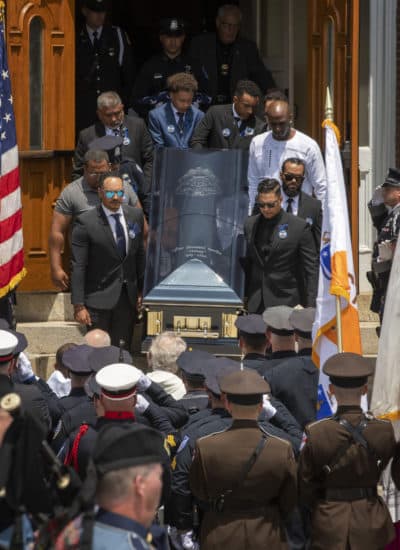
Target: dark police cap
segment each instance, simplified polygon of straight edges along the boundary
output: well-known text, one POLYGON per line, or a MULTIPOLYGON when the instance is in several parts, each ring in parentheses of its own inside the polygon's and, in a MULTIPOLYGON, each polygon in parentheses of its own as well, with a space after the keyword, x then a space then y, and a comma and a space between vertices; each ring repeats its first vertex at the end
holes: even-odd
POLYGON ((119 347, 113 346, 107 346, 105 347, 95 348, 91 348, 92 350, 88 357, 88 363, 92 372, 97 372, 103 367, 108 365, 122 362, 123 363, 133 365, 132 355, 126 350, 122 350, 122 361, 120 361, 120 355, 121 351, 119 347))
POLYGON ((121 149, 123 142, 123 138, 120 136, 113 136, 107 135, 102 137, 97 138, 90 142, 88 146, 89 150, 104 151, 108 154, 110 162, 113 164, 121 162, 121 149))
POLYGON ((250 334, 266 334, 267 326, 263 319, 261 315, 253 314, 248 315, 243 315, 238 317, 235 322, 235 326, 240 330, 238 331, 244 332, 250 334))
POLYGON ((89 363, 89 357, 92 352, 94 348, 85 344, 81 344, 83 345, 78 345, 66 350, 63 354, 62 359, 63 365, 74 374, 79 375, 85 376, 90 374, 92 370, 89 363))
POLYGON ((194 381, 201 382, 205 380, 206 374, 205 362, 213 358, 213 355, 207 352, 200 350, 195 349, 191 351, 185 351, 178 357, 176 362, 178 367, 189 381, 191 380, 194 381))
POLYGON ((8 332, 16 337, 18 341, 18 343, 16 347, 13 352, 14 356, 18 355, 26 349, 28 344, 27 340, 24 334, 20 332, 15 331, 11 329, 9 324, 6 319, 0 319, 0 330, 4 330, 8 332))
POLYGON ((222 357, 214 357, 205 362, 206 377, 205 384, 208 389, 214 394, 218 396, 221 394, 219 383, 219 378, 232 372, 236 371, 240 369, 240 363, 228 358, 222 357))
POLYGON ((100 396, 102 392, 101 388, 97 382, 94 374, 92 374, 86 381, 84 385, 84 388, 86 393, 90 399, 93 399, 95 396, 98 397, 100 396))
POLYGON ((163 462, 165 455, 164 442, 163 437, 158 431, 140 424, 118 424, 114 423, 111 425, 106 425, 99 431, 96 442, 93 454, 93 460, 100 475, 103 475, 107 472, 146 464, 163 462))
POLYGON ((355 353, 343 352, 331 356, 325 363, 323 367, 323 372, 328 376, 333 384, 340 387, 346 387, 353 388, 362 386, 367 382, 367 378, 374 372, 374 363, 369 359, 355 353))
POLYGON ((179 36, 185 34, 185 24, 182 19, 174 18, 166 18, 161 20, 160 25, 160 34, 163 34, 171 36, 179 36))
POLYGON ((91 10, 92 11, 99 12, 103 12, 107 11, 107 1, 105 0, 84 0, 84 6, 91 10))
POLYGON ((314 322, 316 310, 315 308, 303 308, 301 309, 294 309, 289 317, 289 322, 292 327, 297 334, 303 338, 310 339, 312 335, 312 327, 314 322))
POLYGON ((270 393, 270 386, 254 369, 244 369, 229 374, 219 379, 220 388, 222 392, 227 394, 228 400, 234 403, 245 405, 250 405, 259 403, 263 394, 270 393))
POLYGON ((388 174, 387 175, 382 186, 383 187, 396 187, 400 188, 400 170, 396 168, 389 168, 388 174))
POLYGON ((266 309, 262 316, 264 321, 267 325, 269 330, 274 333, 281 336, 285 336, 293 334, 294 330, 289 322, 289 317, 294 309, 288 306, 274 306, 266 309))

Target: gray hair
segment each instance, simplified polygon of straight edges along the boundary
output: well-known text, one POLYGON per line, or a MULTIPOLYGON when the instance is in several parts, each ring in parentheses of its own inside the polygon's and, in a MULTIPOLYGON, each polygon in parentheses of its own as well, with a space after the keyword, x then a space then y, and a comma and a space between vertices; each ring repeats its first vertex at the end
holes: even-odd
POLYGON ((132 490, 132 483, 136 477, 140 476, 145 477, 149 475, 156 466, 156 464, 150 464, 146 465, 143 465, 120 469, 108 472, 98 481, 96 492, 96 500, 99 505, 107 508, 113 503, 119 502, 129 498, 132 490))
POLYGON ((100 150, 89 150, 85 153, 84 158, 84 164, 87 166, 88 162, 93 161, 98 163, 103 161, 105 160, 108 164, 109 162, 109 157, 107 153, 107 152, 100 150))
POLYGON ((105 331, 101 329, 93 329, 88 331, 84 337, 85 343, 90 346, 95 347, 106 347, 111 345, 111 339, 109 334, 105 331))
POLYGON ((184 340, 170 331, 166 331, 154 338, 150 346, 149 351, 151 355, 151 365, 153 370, 162 370, 176 374, 177 370, 176 361, 180 354, 186 350, 186 344, 184 340))
POLYGON ((100 110, 104 108, 110 108, 115 107, 123 103, 120 97, 116 92, 112 91, 107 91, 109 92, 104 92, 98 96, 97 101, 97 108, 100 110))
POLYGON ((238 15, 239 19, 239 24, 242 20, 242 13, 240 9, 237 5, 231 4, 224 4, 218 9, 217 14, 217 18, 222 18, 225 14, 238 15))

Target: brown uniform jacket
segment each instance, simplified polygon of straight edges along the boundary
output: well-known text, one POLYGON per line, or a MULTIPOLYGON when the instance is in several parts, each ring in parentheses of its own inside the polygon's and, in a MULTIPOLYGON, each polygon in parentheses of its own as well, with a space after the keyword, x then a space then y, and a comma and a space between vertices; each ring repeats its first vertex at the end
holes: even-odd
MULTIPOLYGON (((279 550, 287 548, 281 520, 295 507, 297 497, 296 466, 291 446, 288 442, 267 434, 266 444, 243 482, 231 495, 226 497, 224 511, 218 512, 209 510, 204 513, 200 534, 201 550, 264 550, 268 548, 279 550)), ((193 494, 201 502, 206 503, 227 490, 232 489, 242 476, 243 469, 257 446, 263 433, 255 421, 249 420, 235 420, 228 430, 201 438, 197 441, 194 458, 190 472, 190 483, 193 494)))
MULTIPOLYGON (((300 499, 303 503, 310 506, 312 511, 311 550, 380 550, 394 538, 394 529, 388 509, 382 499, 377 496, 349 501, 328 499, 324 491, 333 489, 368 488, 375 489, 380 478, 380 474, 395 452, 395 441, 393 428, 390 422, 378 420, 372 417, 361 434, 368 443, 368 450, 353 440, 348 431, 336 421, 329 418, 309 424, 306 428, 306 442, 299 459, 299 477, 300 499), (338 452, 347 441, 352 444, 338 458, 338 452), (331 467, 331 472, 326 474, 322 471, 325 464, 331 467)), ((359 406, 338 407, 338 415, 356 426, 364 416, 359 406)))

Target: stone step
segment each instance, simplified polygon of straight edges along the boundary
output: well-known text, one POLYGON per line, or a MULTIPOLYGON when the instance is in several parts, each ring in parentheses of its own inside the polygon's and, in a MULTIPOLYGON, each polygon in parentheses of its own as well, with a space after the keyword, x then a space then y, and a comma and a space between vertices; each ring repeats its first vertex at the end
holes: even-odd
POLYGON ((362 293, 357 296, 357 303, 359 314, 359 318, 361 322, 376 322, 376 324, 379 324, 379 318, 378 314, 374 313, 369 309, 371 301, 372 294, 368 293, 362 293))
POLYGON ((360 327, 362 346, 362 351, 363 355, 376 356, 378 352, 378 346, 379 340, 376 333, 376 328, 379 324, 379 322, 361 321, 360 323, 360 327))
POLYGON ((46 355, 55 354, 58 348, 63 344, 68 342, 79 343, 83 343, 83 337, 85 333, 85 329, 75 322, 61 321, 51 321, 47 322, 17 322, 17 330, 25 334, 28 341, 28 346, 27 350, 28 355, 46 355))
POLYGON ((73 321, 73 308, 71 302, 70 293, 42 292, 37 291, 35 292, 17 292, 16 318, 20 322, 73 321))

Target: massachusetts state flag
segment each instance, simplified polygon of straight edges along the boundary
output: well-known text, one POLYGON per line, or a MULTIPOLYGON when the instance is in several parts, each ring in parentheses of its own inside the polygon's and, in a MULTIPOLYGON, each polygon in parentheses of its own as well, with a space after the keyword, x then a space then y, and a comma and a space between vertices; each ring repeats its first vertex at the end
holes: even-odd
POLYGON ((4 21, 4 7, 0 8, 0 298, 5 295, 15 287, 25 275, 23 251, 22 218, 21 196, 19 182, 18 153, 12 96, 6 51, 4 21))
POLYGON ((322 373, 322 367, 327 359, 338 352, 337 343, 336 318, 336 297, 340 298, 343 352, 361 353, 361 341, 358 312, 356 304, 356 289, 346 194, 341 159, 336 135, 337 129, 330 121, 325 121, 325 160, 327 176, 327 191, 323 206, 323 220, 321 238, 319 285, 318 291, 316 316, 313 328, 313 361, 320 369, 317 418, 321 418, 332 415, 336 406, 335 400, 330 397, 328 390, 328 378, 322 373))

